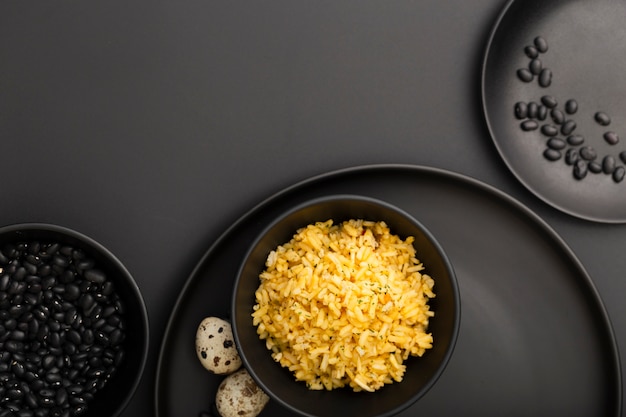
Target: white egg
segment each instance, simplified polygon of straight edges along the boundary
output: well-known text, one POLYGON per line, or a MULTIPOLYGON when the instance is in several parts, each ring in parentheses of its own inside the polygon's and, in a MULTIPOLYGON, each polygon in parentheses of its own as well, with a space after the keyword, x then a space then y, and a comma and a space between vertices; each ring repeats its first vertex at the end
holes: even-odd
POLYGON ((196 350, 198 358, 204 367, 215 374, 224 375, 232 373, 241 367, 242 362, 235 345, 231 324, 227 321, 217 317, 207 317, 199 324, 196 334, 196 350))
POLYGON ((222 417, 254 417, 261 413, 261 412, 270 399, 265 392, 256 384, 246 369, 242 369, 224 379, 218 388, 216 395, 216 406, 218 411, 222 417))

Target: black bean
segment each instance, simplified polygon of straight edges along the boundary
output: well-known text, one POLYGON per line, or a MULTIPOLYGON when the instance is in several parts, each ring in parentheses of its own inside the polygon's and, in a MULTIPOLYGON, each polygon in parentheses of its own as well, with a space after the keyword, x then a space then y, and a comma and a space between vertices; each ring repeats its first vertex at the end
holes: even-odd
POLYGON ((102 311, 102 317, 107 318, 111 316, 117 312, 117 308, 115 306, 109 305, 110 306, 105 306, 102 311))
MULTIPOLYGON (((28 274, 33 275, 37 273, 38 269, 36 264, 29 262, 24 262, 23 266, 26 271, 28 274)), ((38 260, 33 259, 33 262, 35 262, 38 260)), ((31 256, 32 258, 32 255, 28 255, 31 256)))
POLYGON ((94 268, 95 263, 94 262, 93 260, 89 259, 84 259, 77 263, 77 269, 80 271, 85 271, 94 268))
POLYGON ((124 338, 124 333, 119 329, 114 329, 110 334, 110 342, 112 346, 116 346, 123 342, 124 338))
POLYGON ((602 169, 604 173, 608 175, 613 173, 616 167, 616 162, 613 156, 609 155, 607 155, 603 158, 602 165, 602 169))
POLYGON ((527 118, 528 111, 527 113, 527 111, 528 107, 526 103, 520 101, 515 104, 514 109, 514 113, 516 118, 520 120, 527 118))
POLYGON ((59 250, 60 253, 68 257, 70 257, 72 254, 74 250, 75 249, 71 246, 67 245, 63 246, 61 246, 61 248, 59 250))
POLYGON ((82 338, 79 332, 75 330, 69 330, 66 335, 66 339, 70 341, 72 343, 76 345, 78 345, 82 342, 82 338))
POLYGON ((114 293, 115 289, 114 285, 112 281, 106 281, 102 286, 102 288, 101 293, 106 296, 112 295, 114 293))
POLYGON ((571 165, 573 165, 579 158, 578 149, 576 148, 569 148, 566 152, 565 156, 565 160, 566 164, 571 165))
POLYGON ((570 99, 566 101, 565 105, 565 109, 566 113, 571 115, 576 113, 578 109, 578 102, 574 99, 570 99))
POLYGON ((96 331, 94 335, 95 335, 95 337, 96 341, 103 345, 107 345, 110 343, 110 339, 108 335, 102 331, 96 331))
POLYGON ((16 341, 12 340, 7 340, 4 344, 4 348, 7 352, 12 353, 17 353, 22 351, 25 345, 21 342, 16 341))
POLYGON ((125 323, 118 314, 116 314, 107 318, 107 323, 108 323, 121 329, 121 330, 125 330, 125 323))
POLYGON ((79 320, 79 315, 77 310, 73 307, 66 312, 64 318, 64 323, 68 325, 71 325, 75 323, 79 320))
POLYGON ((93 284, 90 282, 85 280, 80 283, 79 287, 82 293, 87 293, 91 292, 93 288, 93 284))
POLYGON ((70 397, 73 397, 78 396, 84 392, 84 390, 83 386, 75 384, 71 384, 73 385, 69 385, 66 389, 70 397))
POLYGON ((27 270, 22 266, 19 266, 21 267, 18 267, 14 274, 12 276, 13 279, 17 281, 21 281, 25 278, 27 274, 27 270))
POLYGON ((589 146, 585 146, 585 147, 580 148, 579 153, 582 158, 588 161, 590 161, 596 159, 597 155, 596 151, 593 147, 589 146))
POLYGON ((588 167, 587 163, 583 160, 579 158, 574 165, 573 173, 575 178, 580 180, 586 177, 588 171, 588 167))
POLYGON ((613 171, 612 178, 617 184, 623 180, 626 173, 626 169, 622 166, 619 166, 613 171))
POLYGON ((615 144, 619 143, 619 137, 616 133, 612 131, 609 131, 604 133, 603 137, 606 142, 611 145, 615 145, 615 144))
POLYGON ((549 124, 545 124, 541 126, 541 131, 544 135, 552 137, 552 136, 556 136, 558 133, 558 128, 554 125, 549 124))
POLYGON ((534 44, 536 48, 539 53, 544 53, 548 51, 548 46, 547 42, 543 37, 539 36, 537 36, 534 40, 534 44))
POLYGON ((16 319, 15 318, 11 318, 4 321, 4 327, 8 330, 12 330, 16 328, 18 324, 16 319))
POLYGON ((45 374, 45 380, 49 383, 54 386, 57 386, 61 384, 62 378, 60 374, 55 372, 49 372, 45 374))
POLYGON ((75 405, 85 405, 87 404, 87 400, 83 397, 85 396, 73 396, 69 398, 69 400, 70 404, 75 405))
POLYGON ((10 338, 15 341, 23 342, 26 338, 26 333, 23 331, 17 330, 15 330, 11 332, 11 334, 10 338))
POLYGON ((535 119, 537 116, 539 108, 539 104, 535 102, 529 102, 528 105, 527 117, 531 119, 535 119))
POLYGON ((86 271, 85 270, 84 276, 87 280, 97 284, 101 284, 105 282, 106 280, 106 276, 103 271, 95 269, 91 269, 86 271))
POLYGON ((89 345, 93 344, 95 340, 95 336, 93 330, 89 328, 83 332, 82 337, 82 342, 88 345, 89 345))
POLYGON ((42 254, 51 255, 52 255, 56 254, 60 247, 61 246, 57 243, 50 243, 43 249, 42 254))
POLYGON ((42 389, 46 386, 46 384, 42 379, 36 378, 38 379, 33 380, 30 384, 31 389, 35 391, 38 391, 42 389))
POLYGON ((553 96, 549 95, 545 95, 541 97, 541 101, 547 108, 551 109, 555 108, 558 104, 558 103, 557 99, 553 96))
POLYGON ((25 293, 23 296, 24 303, 32 306, 37 305, 40 303, 41 299, 40 294, 36 294, 32 293, 28 292, 30 293, 25 293))
POLYGON ((543 68, 541 60, 538 58, 536 58, 531 60, 528 67, 530 72, 535 75, 539 75, 541 71, 543 68))
POLYGON ((626 163, 626 151, 623 151, 619 153, 619 157, 622 162, 625 163, 626 163))
POLYGON ((47 355, 42 358, 42 365, 45 370, 48 370, 55 366, 56 362, 56 358, 52 355, 47 355))
POLYGON ((63 284, 67 284, 73 282, 75 279, 76 275, 73 271, 69 270, 64 270, 59 276, 59 277, 58 281, 63 284))
POLYGON ((550 148, 546 148, 543 154, 544 156, 547 160, 554 161, 559 160, 562 156, 561 152, 558 150, 550 148))
POLYGON ((37 275, 40 277, 45 277, 49 275, 52 271, 52 269, 50 265, 46 264, 43 264, 39 266, 37 270, 37 275))
POLYGON ((524 82, 531 82, 534 78, 534 76, 529 69, 525 68, 521 68, 517 70, 517 75, 520 80, 524 82))
POLYGON ((609 115, 603 112, 596 112, 594 116, 595 121, 599 124, 603 126, 608 126, 611 122, 609 115))
POLYGON ((62 343, 62 339, 60 334, 57 332, 52 332, 48 337, 48 341, 52 347, 56 347, 57 348, 61 347, 62 343))
MULTIPOLYGON (((69 261, 66 256, 56 255, 52 258, 53 270, 55 266, 62 268, 66 268, 69 264, 69 261)), ((63 272, 63 269, 60 271, 63 272)))
POLYGON ((52 389, 48 388, 44 388, 40 390, 39 391, 39 396, 42 398, 53 398, 55 395, 55 391, 52 389))
POLYGON ((39 407, 39 403, 38 403, 36 395, 34 393, 30 392, 25 395, 24 401, 27 406, 32 409, 35 409, 39 407))
POLYGON ((48 324, 51 332, 57 332, 61 330, 61 324, 56 321, 49 321, 48 324))
POLYGON ((27 286, 26 291, 31 292, 29 293, 37 294, 41 293, 42 289, 42 287, 40 284, 36 283, 32 282, 34 283, 31 283, 27 286))
MULTIPOLYGON (((28 287, 28 285, 24 282, 13 281, 10 285, 8 290, 7 291, 8 294, 13 295, 19 295, 23 293, 28 287)), ((15 296, 12 301, 13 304, 15 304, 15 296)))
POLYGON ((16 377, 21 378, 25 375, 26 371, 25 367, 24 367, 23 363, 14 360, 11 365, 11 370, 16 377))
POLYGON ((69 284, 65 287, 64 298, 69 301, 73 301, 77 300, 80 296, 81 295, 81 291, 79 287, 77 285, 73 284, 69 284))
POLYGON ((557 124, 561 124, 565 121, 565 117, 562 111, 559 110, 555 108, 553 110, 552 108, 551 114, 552 120, 557 124))
POLYGON ((92 295, 88 293, 86 293, 81 296, 78 301, 78 305, 84 310, 92 309, 95 305, 95 301, 92 295))
POLYGON ((41 321, 45 321, 48 317, 49 315, 49 311, 48 307, 43 305, 39 305, 38 308, 34 309, 33 311, 36 318, 41 321))
POLYGON ((561 129, 561 133, 566 136, 570 135, 576 128, 576 124, 573 120, 569 119, 571 120, 567 120, 562 124, 561 129))
POLYGON ((67 404, 68 400, 68 394, 65 388, 59 388, 56 393, 55 397, 56 405, 59 406, 63 406, 67 404))
POLYGON ((539 75, 538 82, 541 87, 548 87, 551 85, 552 77, 552 73, 550 69, 546 68, 544 68, 539 75))
POLYGON ((5 395, 9 400, 13 400, 13 401, 22 399, 22 398, 24 394, 22 390, 17 388, 15 389, 11 389, 7 391, 5 395))
POLYGON ((595 161, 591 161, 588 163, 588 167, 589 171, 596 174, 602 172, 602 166, 599 162, 595 161))
POLYGON ((542 121, 546 119, 547 117, 548 112, 548 108, 544 105, 540 105, 538 106, 537 115, 537 119, 542 121))
POLYGON ((50 277, 45 277, 45 278, 41 280, 42 289, 44 290, 48 290, 52 288, 52 287, 56 285, 56 278, 53 276, 48 276, 50 277))
POLYGON ((524 52, 528 58, 533 59, 539 56, 539 52, 535 46, 529 45, 524 48, 524 52))
POLYGON ((521 129, 525 131, 532 131, 537 129, 539 125, 538 124, 536 121, 532 120, 526 120, 520 124, 521 129))
POLYGON ((124 305, 119 298, 117 298, 114 303, 117 309, 120 314, 124 314, 125 312, 125 307, 124 305))
POLYGON ((4 275, 0 276, 0 291, 5 291, 8 289, 10 282, 10 276, 7 274, 2 274, 4 275))

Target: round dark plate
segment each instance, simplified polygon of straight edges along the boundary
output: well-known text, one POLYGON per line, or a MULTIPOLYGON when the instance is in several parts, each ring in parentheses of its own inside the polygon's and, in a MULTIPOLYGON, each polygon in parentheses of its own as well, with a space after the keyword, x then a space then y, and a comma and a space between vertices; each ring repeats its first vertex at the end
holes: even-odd
MULTIPOLYGON (((233 284, 241 262, 257 234, 280 213, 311 198, 330 194, 354 193, 384 200, 412 214, 430 230, 446 250, 457 274, 463 314, 456 348, 449 364, 435 386, 402 416, 499 416, 503 415, 536 416, 621 416, 622 384, 618 351, 608 316, 590 277, 564 241, 542 220, 519 202, 492 187, 461 175, 433 168, 399 165, 377 165, 351 168, 322 175, 297 184, 273 196, 255 207, 224 232, 204 255, 185 284, 172 313, 161 348, 155 388, 156 413, 158 417, 196 416, 203 410, 211 410, 216 389, 222 379, 205 371, 196 357, 194 343, 197 326, 205 316, 228 316, 233 284)), ((288 410, 271 401, 263 412, 262 416, 289 416, 288 410)))
MULTIPOLYGON (((626 222, 626 179, 616 182, 611 173, 592 173, 586 163, 580 166, 588 171, 582 180, 574 177, 574 165, 567 164, 565 155, 570 147, 579 151, 582 146, 591 146, 597 155, 595 161, 601 163, 605 156, 613 156, 617 166, 625 166, 618 154, 626 149, 626 56, 626 2, 619 0, 558 0, 554 1, 532 0, 516 0, 508 3, 499 17, 489 39, 483 63, 482 84, 483 107, 487 123, 498 151, 514 175, 530 190, 546 202, 568 214, 593 221, 612 223, 626 222), (539 103, 545 94, 554 97, 558 102, 557 106, 576 126, 572 134, 582 136, 586 141, 581 145, 566 143, 566 148, 561 150, 561 158, 553 162, 543 156, 549 137, 541 131, 541 125, 548 124, 562 126, 555 122, 549 112, 544 120, 535 120, 539 126, 536 130, 526 131, 520 128, 525 119, 517 119, 514 110, 516 103, 539 103), (542 68, 552 72, 551 82, 542 86, 537 75, 529 82, 524 82, 517 75, 518 69, 529 68, 531 59, 525 52, 526 46, 533 46, 536 37, 541 37, 547 42, 548 50, 538 56, 542 68), (594 120, 597 112, 603 112, 610 117, 611 122, 607 127, 594 120), (578 110, 572 114, 565 112, 566 102, 573 98, 578 104, 578 110), (605 132, 613 132, 620 138, 617 144, 609 144, 604 137, 605 132)), ((570 135, 567 128, 564 133, 559 130, 557 137, 565 139, 570 135)))

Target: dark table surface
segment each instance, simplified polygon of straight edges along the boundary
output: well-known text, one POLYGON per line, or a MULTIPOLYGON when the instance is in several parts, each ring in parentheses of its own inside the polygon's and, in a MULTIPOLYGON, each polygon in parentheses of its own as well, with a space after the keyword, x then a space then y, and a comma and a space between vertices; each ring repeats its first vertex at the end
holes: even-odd
POLYGON ((368 164, 393 163, 424 165, 458 172, 490 184, 521 201, 540 216, 566 241, 593 279, 611 318, 619 347, 626 350, 626 278, 626 225, 596 223, 568 216, 541 201, 520 184, 503 163, 490 138, 481 110, 480 87, 481 62, 490 30, 506 2, 502 0, 324 1, 313 2, 276 0, 260 2, 198 0, 144 1, 0 1, 0 150, 2 157, 0 223, 49 222, 72 228, 92 237, 116 254, 134 276, 146 300, 150 321, 150 354, 141 386, 123 416, 153 415, 155 374, 161 341, 178 292, 203 253, 226 228, 256 204, 285 187, 309 177, 342 168, 368 164))

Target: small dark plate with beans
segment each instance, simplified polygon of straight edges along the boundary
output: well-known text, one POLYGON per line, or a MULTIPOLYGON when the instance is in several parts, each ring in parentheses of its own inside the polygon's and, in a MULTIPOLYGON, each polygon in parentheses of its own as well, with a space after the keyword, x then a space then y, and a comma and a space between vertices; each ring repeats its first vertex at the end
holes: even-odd
POLYGON ((64 227, 44 224, 21 224, 0 228, 0 417, 29 417, 60 416, 111 417, 119 415, 135 392, 146 362, 148 343, 148 325, 146 309, 137 285, 123 264, 104 247, 88 237, 64 227))
POLYGON ((517 0, 508 2, 497 20, 488 42, 483 63, 482 82, 483 108, 487 124, 496 147, 507 166, 522 184, 547 203, 568 214, 589 220, 610 223, 626 223, 626 79, 623 74, 626 67, 626 27, 623 23, 626 15, 626 3, 618 0, 598 0, 583 2, 571 0, 544 1, 540 0, 517 0))

